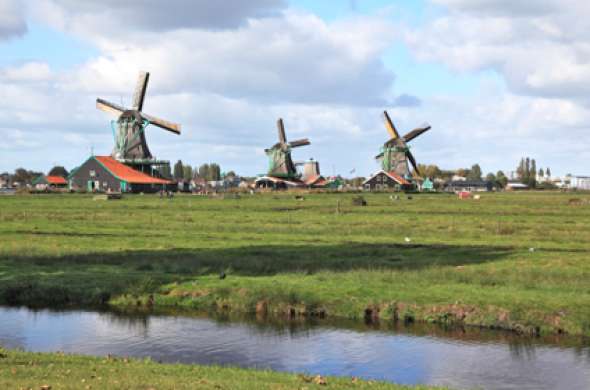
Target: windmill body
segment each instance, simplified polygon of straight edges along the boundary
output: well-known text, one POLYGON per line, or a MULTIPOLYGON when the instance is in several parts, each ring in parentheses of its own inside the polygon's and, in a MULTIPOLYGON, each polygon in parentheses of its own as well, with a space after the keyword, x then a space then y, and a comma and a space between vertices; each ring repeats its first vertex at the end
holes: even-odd
POLYGON ((394 187, 404 189, 416 188, 413 182, 413 178, 421 175, 415 159, 408 145, 409 142, 432 128, 428 125, 417 128, 402 136, 398 132, 393 122, 386 111, 384 111, 384 119, 386 128, 390 137, 382 146, 379 153, 375 158, 381 163, 381 170, 373 175, 363 183, 364 187, 370 189, 384 189, 394 187))
POLYGON ((96 101, 96 107, 101 110, 111 114, 117 115, 117 120, 111 122, 115 144, 111 156, 119 161, 132 166, 143 171, 151 170, 155 167, 168 164, 168 161, 158 161, 152 155, 148 147, 145 134, 146 128, 151 124, 176 134, 180 134, 180 125, 156 117, 143 112, 143 108, 149 77, 149 73, 145 72, 140 72, 131 108, 127 108, 99 98, 96 101))
POLYGON ((412 177, 411 165, 414 175, 421 176, 415 159, 409 148, 408 143, 425 132, 431 129, 431 126, 426 124, 411 131, 402 137, 399 134, 393 122, 386 111, 384 111, 384 119, 386 128, 390 137, 389 141, 385 142, 380 152, 375 158, 381 162, 382 170, 393 173, 401 177, 408 179, 412 177))
POLYGON ((292 149, 310 144, 309 139, 304 139, 288 142, 286 136, 283 120, 279 119, 277 122, 279 141, 271 147, 265 150, 266 153, 269 158, 269 167, 267 175, 271 177, 282 178, 290 180, 294 180, 299 179, 300 176, 291 157, 292 149))
POLYGON ((383 170, 388 172, 392 172, 402 177, 407 178, 411 176, 410 167, 408 161, 407 153, 409 152, 409 148, 397 139, 384 144, 381 151, 379 159, 383 170))

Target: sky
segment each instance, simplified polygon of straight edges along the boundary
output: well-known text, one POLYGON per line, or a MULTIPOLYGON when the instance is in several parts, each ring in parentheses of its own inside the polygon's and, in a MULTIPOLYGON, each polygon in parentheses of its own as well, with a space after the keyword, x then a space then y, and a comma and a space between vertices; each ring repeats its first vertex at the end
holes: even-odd
POLYGON ((590 31, 585 23, 590 16, 590 3, 582 0, 540 0, 521 2, 506 0, 419 0, 415 1, 355 0, 164 0, 0 0, 0 172, 23 167, 46 172, 56 164, 71 169, 84 162, 90 154, 109 155, 113 147, 111 116, 94 108, 97 96, 129 107, 139 70, 152 73, 143 111, 183 125, 180 137, 152 126, 146 130, 149 147, 156 158, 199 165, 210 161, 243 175, 263 174, 269 164, 263 150, 277 142, 276 119, 284 118, 288 139, 309 138, 312 145, 293 150, 294 160, 317 159, 323 174, 368 175, 380 168, 374 157, 388 137, 380 114, 386 109, 402 134, 429 122, 433 129, 411 142, 412 152, 420 164, 435 164, 446 170, 480 164, 484 172, 513 171, 523 155, 537 159, 537 167, 550 167, 553 175, 590 174, 590 31))

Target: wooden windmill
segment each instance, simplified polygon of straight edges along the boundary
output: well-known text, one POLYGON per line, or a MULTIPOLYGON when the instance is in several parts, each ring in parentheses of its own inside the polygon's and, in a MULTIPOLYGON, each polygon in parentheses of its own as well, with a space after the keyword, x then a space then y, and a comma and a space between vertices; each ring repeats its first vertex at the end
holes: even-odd
POLYGON ((282 118, 279 118, 277 123, 279 142, 272 146, 273 147, 264 150, 269 158, 269 167, 268 176, 290 179, 295 179, 299 177, 294 163, 291 157, 291 152, 293 148, 310 145, 310 142, 307 138, 288 142, 287 141, 284 125, 282 118))
POLYGON ((411 177, 409 163, 413 168, 415 174, 420 175, 416 161, 407 144, 408 143, 419 136, 423 133, 431 129, 430 125, 426 124, 411 131, 402 137, 399 134, 393 122, 386 111, 384 111, 384 119, 386 128, 390 136, 389 140, 385 142, 379 154, 375 157, 381 164, 384 171, 394 173, 399 176, 405 178, 411 177))
POLYGON ((102 99, 97 98, 96 103, 97 108, 108 113, 117 115, 118 119, 113 124, 113 130, 115 142, 115 146, 112 153, 112 157, 120 161, 129 162, 138 162, 148 163, 154 159, 146 143, 145 132, 145 128, 151 124, 176 134, 180 134, 180 125, 149 115, 143 112, 143 106, 149 78, 149 72, 140 72, 133 99, 132 107, 129 109, 102 99))

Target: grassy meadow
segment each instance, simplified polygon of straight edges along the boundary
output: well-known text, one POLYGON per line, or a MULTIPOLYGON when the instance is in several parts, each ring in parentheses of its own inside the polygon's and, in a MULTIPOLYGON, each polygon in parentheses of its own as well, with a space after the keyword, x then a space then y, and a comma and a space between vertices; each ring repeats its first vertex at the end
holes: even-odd
POLYGON ((226 310, 292 316, 333 316, 381 321, 423 321, 513 329, 525 333, 568 333, 590 337, 590 194, 522 193, 483 194, 481 200, 460 200, 448 194, 420 194, 395 200, 388 194, 364 194, 368 206, 353 206, 353 194, 305 194, 303 201, 288 193, 244 195, 239 198, 212 198, 180 195, 171 200, 152 195, 130 195, 119 201, 94 201, 92 196, 72 194, 0 197, 0 303, 40 306, 111 304, 145 309, 175 307, 190 310, 226 310))
POLYGON ((423 386, 402 386, 380 382, 359 380, 355 378, 336 378, 283 373, 259 370, 250 370, 226 367, 171 364, 159 364, 150 360, 143 360, 107 357, 86 357, 59 353, 47 354, 2 350, 0 347, 0 389, 39 389, 43 390, 60 389, 169 389, 292 389, 334 387, 345 389, 425 390, 434 388, 423 386))

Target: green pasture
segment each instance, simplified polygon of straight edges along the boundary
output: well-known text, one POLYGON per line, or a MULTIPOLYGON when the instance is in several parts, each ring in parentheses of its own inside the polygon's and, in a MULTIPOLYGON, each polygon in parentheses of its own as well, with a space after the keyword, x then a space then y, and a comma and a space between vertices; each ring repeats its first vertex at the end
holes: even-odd
POLYGON ((354 378, 339 378, 301 375, 259 370, 250 370, 227 367, 171 364, 159 364, 150 360, 143 360, 107 357, 86 357, 57 353, 49 354, 33 353, 0 349, 0 389, 39 389, 43 390, 60 389, 173 389, 308 389, 328 387, 346 389, 358 389, 425 390, 434 388, 423 386, 402 386, 373 381, 365 381, 354 378))
POLYGON ((31 195, 0 197, 0 303, 39 306, 112 304, 145 308, 176 306, 190 310, 222 310, 293 316, 336 316, 381 321, 399 320, 456 323, 512 329, 527 333, 567 333, 590 336, 590 194, 529 192, 521 193, 482 194, 481 200, 460 200, 448 194, 419 194, 397 200, 390 194, 364 194, 368 206, 353 206, 353 194, 305 194, 302 200, 289 193, 261 194, 222 198, 178 196, 171 200, 152 195, 130 195, 119 201, 96 201, 85 195, 31 195))

